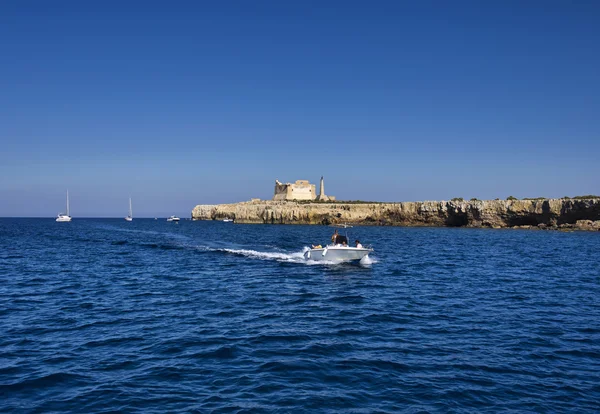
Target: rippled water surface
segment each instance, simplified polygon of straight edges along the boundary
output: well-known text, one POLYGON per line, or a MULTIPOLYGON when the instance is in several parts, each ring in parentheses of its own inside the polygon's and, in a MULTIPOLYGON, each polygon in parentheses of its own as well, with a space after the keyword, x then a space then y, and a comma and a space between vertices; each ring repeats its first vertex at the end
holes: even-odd
POLYGON ((567 233, 534 231, 360 227, 348 229, 351 240, 357 238, 375 248, 371 265, 341 265, 306 263, 302 257, 303 246, 328 241, 332 228, 316 226, 235 225, 230 223, 181 221, 178 225, 161 220, 74 219, 72 223, 57 223, 50 219, 0 219, 0 412, 168 412, 177 411, 272 412, 496 412, 501 411, 596 412, 600 410, 600 233, 567 233))

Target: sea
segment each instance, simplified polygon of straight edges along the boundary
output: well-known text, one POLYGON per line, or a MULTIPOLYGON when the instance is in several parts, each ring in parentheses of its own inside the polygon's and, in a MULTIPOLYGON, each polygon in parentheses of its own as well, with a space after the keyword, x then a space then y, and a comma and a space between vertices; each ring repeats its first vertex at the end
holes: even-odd
POLYGON ((52 219, 16 219, 0 218, 0 413, 112 412, 151 413, 181 412, 266 413, 370 413, 485 412, 600 413, 600 232, 575 232, 449 228, 356 227, 339 231, 374 248, 369 260, 355 264, 305 262, 303 252, 309 245, 329 242, 332 227, 296 225, 248 225, 209 221, 168 222, 162 219, 75 219, 69 223, 57 223, 52 219))

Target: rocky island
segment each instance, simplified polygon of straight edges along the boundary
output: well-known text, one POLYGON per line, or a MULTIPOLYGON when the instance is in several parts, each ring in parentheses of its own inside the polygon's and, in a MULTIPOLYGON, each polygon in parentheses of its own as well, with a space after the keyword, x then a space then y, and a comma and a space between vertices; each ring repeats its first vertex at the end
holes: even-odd
POLYGON ((574 198, 548 199, 541 198, 519 200, 513 197, 503 200, 498 199, 485 201, 474 199, 468 201, 458 198, 447 201, 402 202, 394 203, 347 201, 337 201, 336 197, 325 194, 323 177, 321 177, 319 195, 316 194, 316 187, 307 180, 298 180, 294 183, 282 183, 275 179, 274 197, 270 201, 255 199, 247 202, 213 205, 197 205, 192 212, 192 220, 233 220, 238 223, 257 224, 316 224, 325 225, 336 224, 410 226, 434 226, 488 228, 520 228, 600 230, 600 196, 583 196, 574 198))
POLYGON ((593 198, 573 199, 559 199, 463 201, 459 200, 386 203, 353 202, 333 201, 324 202, 314 201, 271 201, 256 200, 231 204, 207 205, 197 205, 192 212, 192 220, 219 220, 232 217, 236 223, 285 224, 317 224, 324 225, 345 223, 355 225, 430 226, 507 228, 512 227, 523 228, 600 230, 600 199, 593 198))

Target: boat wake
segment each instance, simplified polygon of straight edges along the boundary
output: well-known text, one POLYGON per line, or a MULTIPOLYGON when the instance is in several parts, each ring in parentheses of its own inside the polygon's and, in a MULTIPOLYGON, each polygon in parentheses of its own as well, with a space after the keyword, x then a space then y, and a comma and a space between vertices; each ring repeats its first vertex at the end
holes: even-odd
MULTIPOLYGON (((305 246, 301 252, 267 252, 248 249, 220 248, 213 248, 205 246, 198 246, 198 250, 220 252, 242 256, 253 259, 266 260, 271 260, 288 263, 295 263, 307 265, 339 265, 341 262, 329 261, 322 261, 306 260, 303 254, 311 248, 305 246)), ((360 261, 360 265, 369 266, 377 261, 367 256, 360 261)))
POLYGON ((378 262, 377 260, 367 255, 361 259, 359 263, 364 266, 369 266, 373 264, 378 262))
MULTIPOLYGON (((124 228, 108 225, 100 225, 105 229, 118 232, 135 233, 161 237, 153 242, 134 242, 132 243, 144 247, 162 250, 194 250, 200 252, 213 252, 234 255, 251 259, 270 261, 275 261, 283 263, 294 263, 306 265, 338 265, 341 263, 336 261, 322 260, 318 261, 305 259, 305 252, 311 249, 307 246, 300 251, 292 252, 278 249, 274 246, 270 245, 260 246, 259 248, 271 249, 280 251, 266 251, 256 250, 248 246, 233 246, 229 243, 221 242, 210 242, 207 244, 195 244, 189 236, 175 233, 124 228)), ((360 260, 360 265, 369 266, 377 261, 367 256, 360 260)), ((132 244, 131 240, 116 240, 111 242, 112 245, 120 245, 132 244)))
POLYGON ((304 251, 296 252, 269 252, 240 248, 222 248, 206 246, 196 246, 196 249, 201 251, 218 252, 246 257, 248 258, 262 260, 270 260, 285 263, 294 263, 311 265, 318 264, 333 264, 333 262, 324 262, 306 261, 304 258, 304 253, 308 247, 305 247, 304 251))
POLYGON ((247 249, 238 249, 225 248, 221 249, 216 249, 224 252, 243 256, 251 258, 266 260, 274 260, 284 262, 300 263, 304 261, 303 252, 295 252, 291 253, 279 252, 263 252, 255 250, 247 249))

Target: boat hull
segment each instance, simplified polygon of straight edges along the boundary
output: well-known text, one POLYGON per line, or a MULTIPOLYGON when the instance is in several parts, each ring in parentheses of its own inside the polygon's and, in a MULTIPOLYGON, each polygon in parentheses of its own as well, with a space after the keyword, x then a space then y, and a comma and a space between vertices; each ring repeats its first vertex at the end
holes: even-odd
POLYGON ((305 260, 336 262, 348 262, 359 261, 370 254, 374 249, 337 246, 329 246, 322 248, 310 249, 304 253, 305 260))
POLYGON ((125 217, 125 220, 129 222, 133 221, 132 220, 132 217, 125 217))

